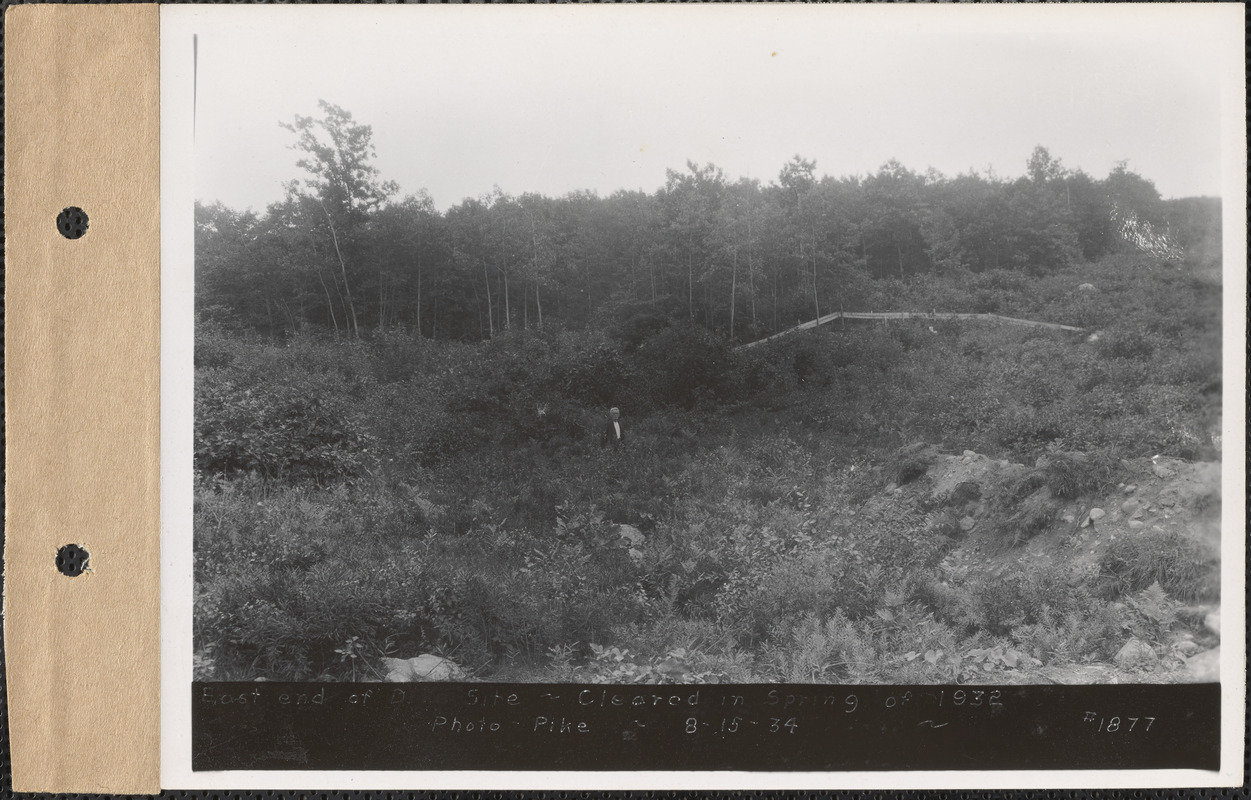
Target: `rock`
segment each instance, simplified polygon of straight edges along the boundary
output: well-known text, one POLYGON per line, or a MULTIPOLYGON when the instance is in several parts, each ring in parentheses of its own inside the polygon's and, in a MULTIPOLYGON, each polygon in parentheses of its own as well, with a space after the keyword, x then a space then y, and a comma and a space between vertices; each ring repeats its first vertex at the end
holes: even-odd
POLYGON ((1061 516, 1061 520, 1066 523, 1073 524, 1076 520, 1075 514, 1070 513, 1066 513, 1061 516))
POLYGON ((1218 647, 1198 654, 1188 659, 1185 670, 1190 681, 1197 682, 1218 682, 1220 678, 1219 664, 1220 660, 1220 648, 1218 647))
POLYGON ((1220 636, 1220 610, 1218 609, 1207 614, 1204 619, 1204 625, 1212 632, 1220 636))
POLYGON ((1134 529, 1141 529, 1145 527, 1145 523, 1140 520, 1136 519, 1132 519, 1127 522, 1129 528, 1134 529))
POLYGON ((966 533, 972 530, 975 525, 975 521, 971 516, 966 516, 959 520, 959 527, 966 533))
POLYGON ((1098 292, 1097 288, 1092 284, 1088 283, 1084 283, 1078 286, 1078 290, 1084 292, 1098 292))
POLYGON ((1158 463, 1153 465, 1152 470, 1157 477, 1163 479, 1167 479, 1172 477, 1175 475, 1175 471, 1168 467, 1158 463))
POLYGON ((1106 512, 1101 508, 1096 507, 1091 509, 1089 513, 1089 517, 1092 521, 1096 521, 1100 519, 1104 516, 1106 512))
POLYGON ((390 682, 410 682, 455 681, 464 680, 467 676, 459 666, 450 660, 430 654, 424 654, 410 659, 382 658, 383 663, 388 669, 386 680, 390 682))
POLYGON ((1114 664, 1123 669, 1132 669, 1146 667, 1152 667, 1158 664, 1158 656, 1150 646, 1135 637, 1131 637, 1114 656, 1114 664))
POLYGON ((619 524, 614 527, 614 533, 626 544, 632 548, 639 548, 644 544, 645 540, 644 534, 637 528, 633 526, 625 524, 619 524))
POLYGON ((975 457, 978 455, 975 451, 969 450, 964 450, 962 454, 965 458, 975 457))
POLYGON ((1192 641, 1180 641, 1175 644, 1175 650, 1182 655, 1189 658, 1199 651, 1199 645, 1192 641))
POLYGON ((1141 502, 1136 498, 1131 498, 1120 504, 1121 511, 1126 514, 1132 514, 1141 508, 1141 502))
POLYGON ((1159 494, 1156 501, 1160 506, 1170 508, 1175 506, 1177 501, 1177 492, 1170 488, 1171 489, 1166 489, 1159 494))
POLYGON ((889 493, 893 492, 897 487, 897 483, 891 482, 885 487, 884 492, 889 493))
POLYGON ((1138 488, 1135 484, 1129 484, 1124 486, 1122 492, 1127 495, 1133 494, 1138 488))

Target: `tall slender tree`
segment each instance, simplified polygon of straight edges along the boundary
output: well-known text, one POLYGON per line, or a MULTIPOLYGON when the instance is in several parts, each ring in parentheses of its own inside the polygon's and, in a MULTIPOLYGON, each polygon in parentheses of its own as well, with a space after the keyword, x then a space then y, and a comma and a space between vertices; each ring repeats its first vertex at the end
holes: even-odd
POLYGON ((304 178, 290 182, 287 187, 289 197, 306 199, 321 212, 320 227, 329 240, 339 269, 338 275, 347 309, 350 335, 359 338, 360 328, 356 299, 352 291, 354 266, 349 269, 349 262, 354 262, 362 248, 361 234, 373 213, 399 190, 394 182, 380 180, 378 170, 372 163, 375 153, 370 126, 356 123, 349 112, 322 99, 319 103, 323 116, 317 117, 297 115, 291 123, 280 123, 297 137, 293 148, 302 154, 296 165, 306 173, 304 178))

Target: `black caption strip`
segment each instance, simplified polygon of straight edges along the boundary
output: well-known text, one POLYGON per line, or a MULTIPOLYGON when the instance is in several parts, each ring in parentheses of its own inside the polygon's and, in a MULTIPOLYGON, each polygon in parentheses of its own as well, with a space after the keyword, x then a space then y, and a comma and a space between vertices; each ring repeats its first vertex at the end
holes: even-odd
POLYGON ((933 686, 704 685, 626 686, 526 684, 329 684, 323 683, 193 683, 193 770, 345 769, 354 770, 719 770, 784 771, 1219 768, 1220 688, 1219 684, 989 687, 933 686))

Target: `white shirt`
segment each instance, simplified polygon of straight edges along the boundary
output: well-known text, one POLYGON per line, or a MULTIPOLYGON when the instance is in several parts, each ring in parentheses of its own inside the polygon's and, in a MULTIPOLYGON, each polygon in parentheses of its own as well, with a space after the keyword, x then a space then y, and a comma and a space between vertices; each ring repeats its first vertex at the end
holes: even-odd
POLYGON ((615 433, 616 438, 619 439, 621 438, 621 434, 620 425, 618 421, 614 420, 613 422, 615 433))

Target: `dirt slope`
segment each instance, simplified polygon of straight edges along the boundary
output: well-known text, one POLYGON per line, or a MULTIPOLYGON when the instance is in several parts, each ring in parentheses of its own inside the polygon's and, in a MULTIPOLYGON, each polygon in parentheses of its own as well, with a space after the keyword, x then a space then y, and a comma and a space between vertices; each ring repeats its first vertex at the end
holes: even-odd
MULTIPOLYGON (((966 451, 956 456, 919 444, 904 449, 900 456, 927 469, 901 486, 889 484, 877 500, 911 505, 920 500, 950 516, 946 528, 959 540, 940 565, 940 572, 957 580, 1004 576, 1017 565, 1040 569, 1059 566, 1070 570, 1074 580, 1095 580, 1101 562, 1118 540, 1174 532, 1195 544, 1204 561, 1220 563, 1220 463, 1161 458, 1121 461, 1127 479, 1106 491, 1069 500, 1052 497, 1046 487, 1021 498, 1019 492, 1046 464, 1045 457, 1032 467, 966 451), (1027 530, 1026 535, 1005 533, 1011 530, 1027 530)), ((1219 600, 1182 606, 1166 640, 1145 646, 1126 632, 1114 663, 1077 664, 1020 671, 1015 677, 1022 683, 1103 683, 1136 682, 1165 683, 1216 680, 1219 655, 1219 600)), ((1216 571, 1209 569, 1197 577, 1194 596, 1219 598, 1216 571)))

